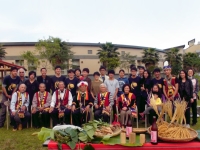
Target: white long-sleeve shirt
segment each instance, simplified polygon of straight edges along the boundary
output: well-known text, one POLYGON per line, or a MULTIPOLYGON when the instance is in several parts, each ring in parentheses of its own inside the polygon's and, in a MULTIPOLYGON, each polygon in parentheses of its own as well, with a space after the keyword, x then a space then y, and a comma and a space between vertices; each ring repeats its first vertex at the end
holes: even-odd
MULTIPOLYGON (((51 107, 55 107, 56 101, 56 90, 53 94, 51 102, 51 106, 50 104, 51 107)), ((68 106, 71 106, 72 104, 73 98, 71 93, 69 90, 68 99, 68 106)), ((66 91, 67 93, 67 91, 65 88, 64 90, 62 94, 60 91, 60 97, 62 101, 63 99, 66 91)))
MULTIPOLYGON (((18 111, 16 109, 16 102, 18 101, 17 96, 17 92, 14 92, 14 94, 12 96, 10 108, 12 112, 18 111)), ((21 93, 22 101, 22 107, 23 105, 26 106, 27 109, 29 105, 29 95, 28 95, 26 103, 25 100, 25 93, 21 93)))

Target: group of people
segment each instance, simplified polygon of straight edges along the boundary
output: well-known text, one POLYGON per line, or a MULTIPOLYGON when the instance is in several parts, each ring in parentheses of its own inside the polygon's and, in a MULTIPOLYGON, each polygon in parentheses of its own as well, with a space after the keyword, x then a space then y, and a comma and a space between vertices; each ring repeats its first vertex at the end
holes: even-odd
MULTIPOLYGON (((47 76, 47 68, 41 68, 41 76, 36 77, 36 72, 30 71, 27 79, 25 76, 25 70, 22 68, 18 69, 14 67, 11 68, 11 73, 4 78, 2 88, 3 92, 2 97, 0 117, 0 128, 4 126, 6 115, 6 107, 9 106, 11 119, 11 124, 13 127, 13 131, 20 130, 30 121, 31 115, 33 125, 36 129, 42 126, 49 127, 50 125, 50 117, 53 119, 53 126, 60 124, 71 124, 79 126, 87 122, 91 119, 92 113, 94 113, 94 119, 98 120, 101 119, 106 122, 111 122, 118 112, 120 113, 120 123, 125 128, 131 116, 132 117, 143 119, 145 114, 154 114, 154 111, 149 103, 149 99, 153 98, 159 106, 163 102, 168 100, 173 101, 177 99, 185 99, 188 103, 188 107, 192 107, 193 117, 193 125, 197 124, 197 115, 198 81, 193 77, 194 73, 191 68, 187 71, 181 70, 179 75, 179 79, 171 75, 171 67, 168 65, 163 68, 165 74, 165 78, 161 78, 160 69, 156 68, 153 72, 154 78, 151 78, 151 73, 143 67, 136 68, 135 66, 130 66, 131 73, 129 77, 125 77, 125 72, 122 68, 119 72, 119 78, 115 80, 115 70, 109 70, 107 72, 105 67, 100 67, 98 72, 94 72, 92 81, 88 76, 89 74, 89 68, 84 68, 81 73, 81 69, 69 69, 67 78, 61 74, 61 66, 55 66, 55 75, 51 77, 47 76), (149 106, 145 111, 146 104, 149 106)), ((190 109, 185 110, 186 122, 190 126, 190 109)))

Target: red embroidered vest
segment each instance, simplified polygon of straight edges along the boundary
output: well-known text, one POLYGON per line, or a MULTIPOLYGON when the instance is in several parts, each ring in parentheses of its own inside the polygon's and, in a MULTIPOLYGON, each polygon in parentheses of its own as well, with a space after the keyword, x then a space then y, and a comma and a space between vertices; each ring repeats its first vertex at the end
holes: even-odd
MULTIPOLYGON (((37 104, 38 107, 40 107, 40 103, 39 96, 40 96, 38 91, 37 93, 36 91, 37 104)), ((48 96, 48 92, 46 90, 44 94, 46 96, 44 97, 43 95, 44 103, 45 105, 46 103, 46 101, 48 96)), ((43 106, 42 105, 42 107, 43 107, 43 106)))
POLYGON ((103 104, 106 107, 109 106, 109 104, 110 102, 109 101, 110 92, 106 92, 104 96, 104 99, 102 100, 101 93, 98 94, 97 98, 98 98, 98 105, 100 105, 103 104), (103 101, 103 102, 102 102, 103 101))
MULTIPOLYGON (((61 104, 65 106, 68 104, 69 90, 65 90, 64 96, 61 104)), ((59 92, 61 91, 57 90, 56 91, 56 105, 55 106, 57 107, 60 100, 58 96, 59 96, 59 92)))
MULTIPOLYGON (((175 83, 176 85, 175 80, 177 78, 173 77, 172 77, 171 81, 171 85, 168 85, 166 79, 164 79, 165 90, 168 97, 174 96, 173 95, 175 91, 175 83)), ((178 93, 175 95, 178 96, 178 93)))
MULTIPOLYGON (((15 92, 17 93, 17 100, 15 104, 15 108, 17 111, 18 107, 17 109, 18 105, 19 101, 18 102, 19 97, 19 93, 18 92, 20 91, 15 92)), ((25 101, 28 100, 28 92, 23 93, 25 94, 25 101)), ((23 104, 20 105, 23 106, 23 104)))

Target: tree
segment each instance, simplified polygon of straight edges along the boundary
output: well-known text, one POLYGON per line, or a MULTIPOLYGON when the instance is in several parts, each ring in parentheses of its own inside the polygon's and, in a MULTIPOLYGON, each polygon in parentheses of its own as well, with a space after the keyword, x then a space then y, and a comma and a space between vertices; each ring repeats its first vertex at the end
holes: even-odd
POLYGON ((150 66, 155 66, 159 61, 159 56, 158 51, 154 48, 147 48, 149 49, 144 49, 142 53, 143 54, 142 59, 142 63, 144 63, 146 68, 148 69, 150 66))
POLYGON ((36 70, 40 63, 39 59, 36 57, 34 52, 30 51, 25 51, 27 52, 23 52, 21 55, 22 58, 27 61, 28 68, 29 72, 31 70, 36 70))
POLYGON ((1 44, 0 47, 0 60, 3 58, 5 58, 5 56, 7 53, 5 50, 5 49, 1 44))
POLYGON ((40 59, 47 59, 52 65, 54 68, 56 65, 60 65, 64 70, 64 68, 68 68, 70 67, 69 60, 73 58, 73 54, 74 54, 71 50, 70 46, 64 41, 63 41, 59 38, 55 38, 50 36, 48 39, 43 39, 39 40, 37 44, 36 43, 36 48, 39 53, 40 57, 40 59))
POLYGON ((183 68, 186 69, 192 68, 193 70, 198 71, 200 70, 200 59, 199 55, 195 53, 189 53, 191 52, 184 54, 183 57, 183 68))
POLYGON ((174 48, 170 49, 170 50, 166 52, 165 56, 164 56, 166 61, 168 61, 172 68, 172 74, 174 75, 178 75, 179 72, 182 68, 182 54, 179 53, 179 49, 175 48, 174 48))
POLYGON ((122 55, 121 56, 121 61, 120 68, 124 68, 128 70, 128 73, 131 65, 135 65, 135 60, 137 56, 133 56, 129 54, 131 53, 126 53, 122 55))
POLYGON ((97 54, 99 57, 101 63, 102 61, 103 66, 109 70, 109 69, 113 69, 117 68, 120 64, 120 60, 119 56, 120 54, 117 50, 119 49, 115 47, 114 46, 112 43, 108 42, 105 43, 107 44, 103 44, 99 47, 102 48, 98 50, 97 54))

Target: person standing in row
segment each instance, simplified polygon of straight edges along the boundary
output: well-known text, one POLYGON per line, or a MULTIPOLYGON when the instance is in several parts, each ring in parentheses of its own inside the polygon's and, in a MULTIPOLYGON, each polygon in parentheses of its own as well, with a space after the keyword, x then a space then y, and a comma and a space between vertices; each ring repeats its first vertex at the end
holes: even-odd
POLYGON ((172 101, 176 99, 177 97, 178 99, 178 79, 176 77, 172 77, 171 72, 171 65, 170 67, 167 61, 165 61, 164 66, 165 77, 163 81, 164 83, 163 88, 163 92, 167 100, 172 100, 172 101))
POLYGON ((79 69, 75 69, 75 77, 79 79, 80 81, 83 80, 83 76, 81 74, 81 70, 79 69))
POLYGON ((138 76, 141 78, 143 78, 144 73, 145 69, 143 66, 138 66, 139 71, 138 76))
POLYGON ((117 80, 114 78, 115 72, 114 70, 109 70, 108 73, 109 79, 105 80, 104 83, 106 85, 108 92, 110 92, 113 97, 114 102, 113 109, 113 118, 115 117, 116 111, 116 107, 115 107, 116 105, 117 95, 119 88, 119 84, 118 80, 117 80))
POLYGON ((136 97, 136 102, 138 109, 139 114, 141 112, 142 112, 140 109, 141 105, 140 107, 141 103, 140 105, 141 101, 141 91, 140 93, 141 89, 140 91, 141 83, 141 79, 138 75, 137 77, 137 69, 138 68, 135 67, 131 68, 131 77, 128 79, 131 87, 131 91, 136 97))
POLYGON ((100 76, 99 80, 103 82, 109 78, 106 74, 106 68, 103 66, 102 66, 99 68, 100 76))
POLYGON ((192 126, 196 125, 197 121, 197 103, 199 88, 198 80, 194 78, 194 71, 191 69, 189 69, 188 72, 188 78, 192 81, 193 87, 193 102, 191 102, 192 114, 193 118, 192 116, 193 119, 192 122, 192 126))
POLYGON ((52 87, 52 94, 58 89, 58 85, 60 81, 66 82, 65 81, 66 77, 61 74, 61 67, 60 66, 56 66, 55 69, 55 75, 51 78, 52 82, 51 89, 52 87))
MULTIPOLYGON (((194 102, 193 97, 193 87, 192 82, 189 78, 188 80, 187 72, 183 70, 181 70, 179 74, 179 93, 182 100, 184 99, 187 103, 188 101, 187 107, 190 108, 191 104, 192 103, 194 102)), ((190 127, 190 109, 186 109, 185 112, 186 121, 187 127, 190 127)))
POLYGON ((65 79, 65 87, 71 92, 73 99, 76 95, 78 89, 77 86, 78 82, 79 84, 79 79, 75 77, 75 73, 73 69, 69 69, 68 72, 68 78, 65 79))
POLYGON ((46 88, 46 91, 50 93, 51 85, 52 81, 51 83, 51 79, 48 75, 47 77, 47 69, 46 68, 42 68, 40 69, 41 75, 42 76, 38 76, 37 79, 38 83, 41 84, 39 83, 44 83, 46 88))
POLYGON ((25 81, 26 89, 26 91, 29 95, 29 104, 28 111, 31 112, 31 107, 34 94, 39 91, 39 85, 36 79, 36 72, 34 71, 30 71, 29 74, 29 80, 25 81))
POLYGON ((119 88, 117 96, 119 97, 122 93, 123 95, 123 90, 122 89, 125 84, 129 84, 129 80, 125 77, 125 72, 122 68, 120 71, 119 69, 119 76, 118 80, 119 84, 119 88))
POLYGON ((152 89, 154 85, 157 84, 158 85, 162 95, 163 93, 163 87, 164 81, 163 83, 164 78, 161 77, 160 70, 161 69, 157 68, 156 69, 155 68, 153 72, 154 76, 154 77, 151 81, 151 87, 152 89))
POLYGON ((18 71, 18 75, 20 78, 20 80, 19 85, 23 83, 25 83, 26 79, 27 80, 29 79, 25 77, 25 72, 24 68, 20 68, 18 71))
POLYGON ((88 77, 89 73, 89 69, 88 68, 84 68, 82 71, 83 79, 84 77, 83 81, 86 81, 88 84, 88 90, 91 91, 91 79, 88 77))
POLYGON ((102 83, 103 82, 99 80, 100 75, 99 72, 94 72, 93 76, 94 78, 93 82, 92 80, 91 89, 91 93, 93 98, 96 99, 98 93, 100 92, 100 88, 99 88, 102 83))
POLYGON ((17 89, 18 84, 19 86, 20 79, 17 75, 17 73, 18 69, 15 67, 11 67, 11 70, 10 75, 6 76, 3 81, 2 90, 3 91, 2 98, 2 102, 0 104, 1 104, 0 119, 0 128, 3 127, 6 119, 6 106, 9 106, 9 100, 11 100, 12 95, 17 89))

